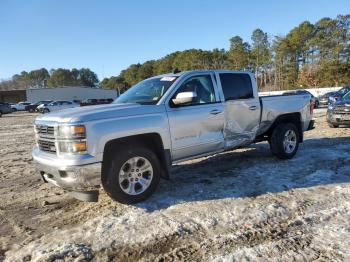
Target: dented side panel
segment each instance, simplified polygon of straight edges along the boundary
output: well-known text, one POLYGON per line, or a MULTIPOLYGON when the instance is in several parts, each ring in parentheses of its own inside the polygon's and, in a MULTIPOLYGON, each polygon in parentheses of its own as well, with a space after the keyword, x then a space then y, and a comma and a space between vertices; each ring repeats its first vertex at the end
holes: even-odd
POLYGON ((225 147, 234 147, 243 145, 251 143, 255 138, 257 132, 259 128, 260 116, 260 106, 259 102, 254 99, 247 99, 249 100, 227 101, 225 104, 225 108, 226 118, 224 131, 225 137, 225 147), (250 108, 256 108, 253 110, 250 108))
POLYGON ((300 113, 303 131, 306 131, 309 124, 312 118, 310 111, 310 95, 293 95, 291 96, 279 96, 265 97, 261 97, 262 105, 262 110, 261 121, 259 129, 257 135, 265 133, 278 117, 282 115, 293 113, 300 113))

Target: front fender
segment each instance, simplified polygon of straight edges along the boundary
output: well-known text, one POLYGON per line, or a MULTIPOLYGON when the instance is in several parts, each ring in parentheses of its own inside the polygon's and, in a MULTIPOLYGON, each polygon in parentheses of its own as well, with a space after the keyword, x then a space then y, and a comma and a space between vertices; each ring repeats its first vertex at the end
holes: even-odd
POLYGON ((97 157, 101 162, 103 158, 103 154, 106 143, 112 140, 125 137, 150 133, 156 133, 160 135, 165 150, 171 148, 168 121, 166 113, 151 113, 151 114, 122 117, 111 119, 104 119, 87 124, 88 150, 91 154, 97 157))

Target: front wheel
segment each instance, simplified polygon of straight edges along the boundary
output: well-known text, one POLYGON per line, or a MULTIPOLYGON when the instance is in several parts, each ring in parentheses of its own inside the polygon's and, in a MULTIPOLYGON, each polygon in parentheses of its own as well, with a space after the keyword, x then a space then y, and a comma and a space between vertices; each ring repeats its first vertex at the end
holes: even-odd
POLYGON ((292 123, 282 123, 277 126, 273 131, 270 141, 270 148, 272 153, 276 156, 281 159, 291 159, 296 153, 298 149, 299 145, 300 138, 299 137, 299 133, 297 127, 292 123))
POLYGON ((107 161, 105 170, 102 175, 102 184, 104 189, 111 198, 119 202, 126 204, 131 204, 143 201, 152 195, 156 189, 160 179, 160 166, 158 158, 154 152, 144 147, 134 146, 125 146, 121 148, 107 161))
POLYGON ((44 115, 45 113, 49 113, 50 111, 50 110, 46 108, 44 109, 43 110, 44 115))

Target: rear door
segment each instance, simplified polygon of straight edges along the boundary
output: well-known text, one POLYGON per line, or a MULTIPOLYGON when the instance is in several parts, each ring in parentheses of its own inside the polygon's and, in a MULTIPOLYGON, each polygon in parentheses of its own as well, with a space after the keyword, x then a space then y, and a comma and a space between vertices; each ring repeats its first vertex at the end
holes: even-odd
POLYGON ((213 81, 213 73, 204 73, 202 74, 193 74, 182 81, 179 85, 166 104, 170 129, 172 148, 172 156, 173 160, 178 160, 216 151, 223 149, 224 143, 223 129, 224 125, 224 110, 223 105, 219 98, 218 89, 213 81), (185 105, 177 106, 172 105, 171 101, 179 92, 193 91, 198 95, 196 100, 185 105))
POLYGON ((225 141, 225 147, 229 148, 248 144, 254 140, 259 127, 261 109, 257 89, 253 74, 238 72, 217 72, 216 76, 220 85, 225 108, 225 125, 224 129, 225 141))

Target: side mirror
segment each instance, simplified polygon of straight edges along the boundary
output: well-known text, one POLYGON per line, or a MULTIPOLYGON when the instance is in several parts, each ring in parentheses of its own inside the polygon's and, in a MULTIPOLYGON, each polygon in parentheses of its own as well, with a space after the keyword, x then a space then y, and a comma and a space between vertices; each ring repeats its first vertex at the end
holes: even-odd
POLYGON ((176 105, 180 105, 189 103, 193 101, 197 96, 196 92, 188 91, 190 92, 184 92, 178 93, 174 99, 172 99, 172 102, 176 105))

